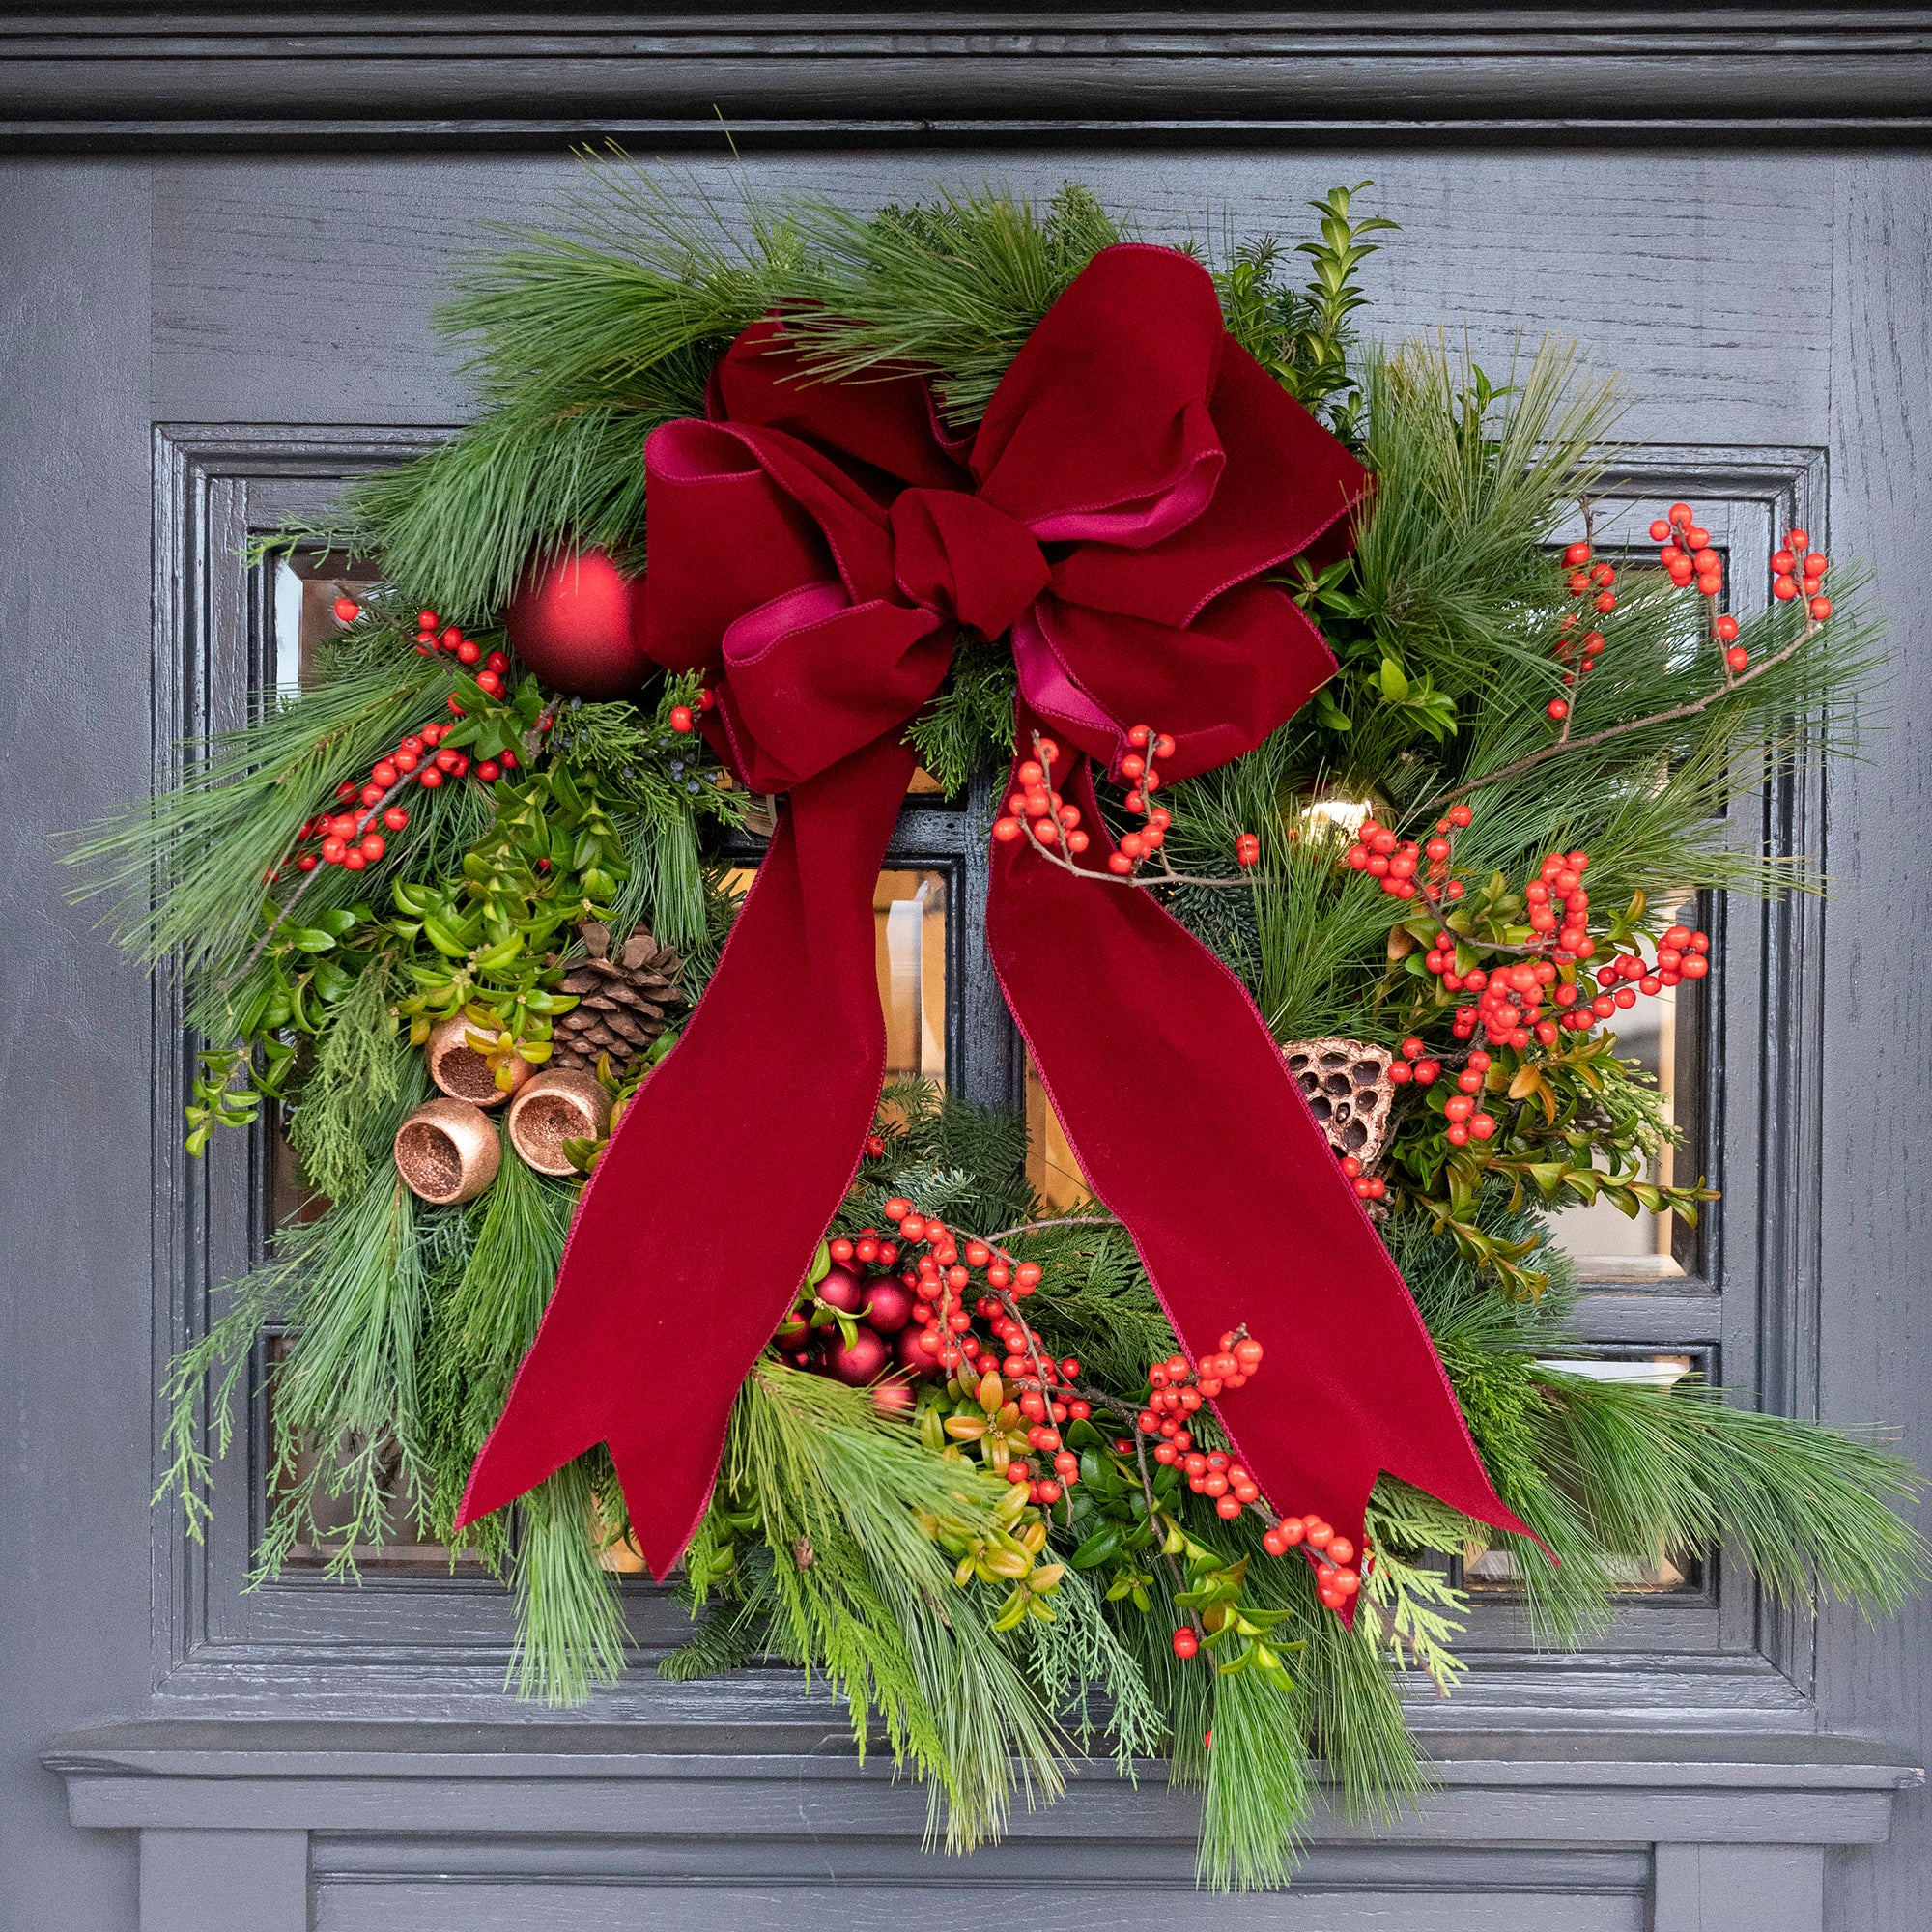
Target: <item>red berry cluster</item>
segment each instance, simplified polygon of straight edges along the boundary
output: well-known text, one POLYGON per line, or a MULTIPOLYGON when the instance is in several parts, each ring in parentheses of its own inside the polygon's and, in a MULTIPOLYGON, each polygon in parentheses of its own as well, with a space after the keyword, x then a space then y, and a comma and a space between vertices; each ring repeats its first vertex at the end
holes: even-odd
POLYGON ((1315 1567, 1318 1598, 1328 1608, 1340 1610, 1360 1590, 1362 1575, 1371 1561, 1365 1548, 1360 1568, 1351 1566, 1355 1553, 1352 1544, 1318 1516, 1280 1519, 1263 1537, 1264 1546, 1271 1555, 1286 1555, 1290 1549, 1301 1546, 1315 1567))
MULTIPOLYGON (((1152 1449, 1156 1460, 1164 1463, 1184 1463, 1193 1450, 1193 1438, 1186 1425, 1187 1417, 1225 1390, 1241 1387, 1259 1369, 1264 1348, 1242 1329, 1223 1335, 1219 1352, 1203 1358, 1197 1368, 1179 1353, 1149 1368, 1149 1396, 1136 1420, 1141 1433, 1162 1438, 1152 1449)), ((1221 1498, 1231 1483, 1224 1483, 1221 1489, 1202 1492, 1221 1498)), ((1220 1513, 1231 1518, 1239 1514, 1240 1503, 1220 1513)), ((1189 1463, 1185 1465, 1191 1480, 1203 1474, 1189 1463)), ((1225 1457, 1219 1467, 1228 1468, 1225 1457)))
POLYGON ((1587 541, 1572 543, 1565 551, 1563 561, 1568 573, 1567 587, 1572 596, 1583 601, 1599 613, 1606 614, 1614 610, 1617 604, 1615 567, 1605 562, 1591 563, 1592 548, 1587 541))
MULTIPOLYGON (((1196 1369, 1183 1354, 1174 1354, 1148 1369, 1148 1405, 1136 1419, 1143 1435, 1160 1435, 1152 1455, 1157 1463, 1172 1463, 1195 1447, 1185 1422, 1203 1403, 1211 1403, 1223 1389, 1240 1389, 1262 1364, 1262 1346, 1242 1329, 1234 1329, 1221 1338, 1221 1352, 1204 1357, 1196 1369)), ((1238 1515, 1238 1511, 1223 1511, 1223 1515, 1238 1515)))
MULTIPOLYGON (((1393 1063, 1389 1069, 1389 1077, 1394 1084, 1401 1085, 1411 1082, 1423 1086, 1432 1085, 1440 1075, 1442 1070, 1440 1061, 1429 1056, 1426 1044, 1421 1037, 1412 1036, 1401 1041, 1400 1050, 1403 1058, 1393 1063)), ((1345 1160, 1344 1171, 1349 1171, 1345 1160)))
MULTIPOLYGON (((1061 754, 1057 742, 1035 735, 1034 757, 1019 764, 1015 776, 1019 787, 1007 798, 1007 812, 993 823, 992 834, 1000 842, 1011 842, 1025 836, 1043 847, 1061 846, 1070 858, 1088 851, 1092 837, 1082 826, 1082 812, 1052 787, 1053 768, 1061 754)), ((1124 834, 1107 860, 1109 871, 1122 879, 1133 875, 1143 861, 1161 848, 1172 818, 1167 810, 1150 805, 1150 795, 1160 787, 1161 780, 1155 760, 1175 753, 1174 738, 1138 724, 1127 732, 1129 750, 1121 762, 1121 774, 1131 785, 1124 800, 1127 811, 1147 819, 1146 829, 1124 834)))
POLYGON ((1722 555, 1711 546, 1710 531, 1694 524, 1691 505, 1681 501, 1670 505, 1666 519, 1654 521, 1650 526, 1650 537, 1661 545, 1660 562, 1675 586, 1685 588, 1694 582, 1699 593, 1714 599, 1721 596, 1724 584, 1722 555))
MULTIPOLYGON (((470 761, 466 752, 439 745, 444 727, 433 722, 405 736, 394 752, 377 759, 363 781, 346 781, 336 789, 337 811, 325 812, 301 826, 297 842, 315 841, 313 849, 298 852, 295 862, 298 870, 309 873, 321 863, 357 871, 383 858, 387 844, 376 822, 391 834, 407 827, 410 813, 394 801, 413 782, 429 790, 470 772, 470 761)), ((517 763, 515 753, 506 752, 498 759, 476 764, 474 776, 489 783, 517 763)))
POLYGON ((993 838, 1007 844, 1026 835, 1043 845, 1063 844, 1069 854, 1078 855, 1090 848, 1090 835, 1081 828, 1082 813, 1078 808, 1066 803, 1052 785, 1052 768, 1061 753, 1056 741, 1035 736, 1035 757, 1020 763, 1014 775, 1019 788, 1008 797, 1006 814, 996 819, 992 828, 993 838))
POLYGON ((462 666, 471 670, 477 684, 492 697, 502 697, 504 690, 503 679, 511 662, 503 652, 495 650, 485 653, 484 647, 455 625, 441 625, 436 611, 427 610, 418 612, 415 647, 420 654, 433 655, 440 651, 451 653, 462 666), (472 669, 481 663, 482 670, 472 669))
POLYGON ((716 702, 714 691, 707 687, 699 691, 696 708, 684 705, 673 706, 668 715, 668 722, 673 730, 680 733, 688 733, 695 729, 697 715, 712 710, 716 702))
POLYGON ((1458 898, 1463 896, 1463 884, 1447 876, 1452 848, 1447 833, 1469 825, 1472 815, 1468 806, 1458 804, 1437 825, 1435 836, 1423 845, 1412 839, 1406 840, 1372 818, 1364 818, 1343 859, 1351 868, 1378 878, 1384 893, 1406 899, 1418 895, 1417 872, 1425 867, 1424 878, 1431 895, 1458 898))
POLYGON ((1589 1005, 1594 1017, 1608 1019, 1617 1009, 1634 1008, 1638 992, 1650 997, 1686 980, 1701 980, 1710 970, 1708 935, 1678 923, 1666 929, 1659 941, 1655 961, 1647 966, 1637 953, 1620 954, 1596 972, 1600 991, 1589 1005))
POLYGON ((1784 547, 1773 554, 1771 566, 1774 575, 1773 595, 1780 601, 1789 601, 1803 594, 1806 600, 1807 615, 1815 622, 1824 622, 1832 613, 1831 600, 1822 594, 1823 581, 1829 570, 1829 559, 1821 553, 1808 553, 1809 534, 1800 527, 1787 532, 1784 547), (1803 555, 1802 582, 1797 557, 1803 555))
MULTIPOLYGON (((1588 612, 1605 615, 1617 607, 1615 567, 1607 562, 1592 563, 1593 551, 1590 542, 1580 540, 1567 547, 1563 555, 1567 587, 1576 604, 1560 620, 1556 658, 1567 666, 1562 682, 1572 687, 1590 671, 1606 643, 1603 632, 1593 627, 1585 629, 1579 639, 1570 637, 1588 612)), ((1559 697, 1547 705, 1548 716, 1559 723, 1569 717, 1570 701, 1559 697)))

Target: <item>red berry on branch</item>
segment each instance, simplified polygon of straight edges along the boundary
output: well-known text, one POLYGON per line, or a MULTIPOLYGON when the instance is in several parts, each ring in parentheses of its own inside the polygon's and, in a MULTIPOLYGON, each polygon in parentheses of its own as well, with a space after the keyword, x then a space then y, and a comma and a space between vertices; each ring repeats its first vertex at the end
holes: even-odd
POLYGON ((669 723, 672 729, 680 733, 689 733, 694 727, 694 714, 689 706, 680 705, 672 707, 669 716, 669 723))
POLYGON ((1570 706, 1566 699, 1557 698, 1549 701, 1546 708, 1548 716, 1555 721, 1560 721, 1568 717, 1570 706))
POLYGON ((1725 652, 1725 664, 1728 670, 1734 674, 1744 671, 1749 666, 1749 652, 1742 646, 1734 645, 1725 652))
POLYGON ((1807 607, 1808 613, 1812 620, 1822 622, 1831 616, 1833 608, 1831 600, 1819 594, 1809 599, 1807 607))
POLYGON ((1649 533, 1652 540, 1661 543, 1666 541, 1671 533, 1671 526, 1663 520, 1654 520, 1649 527, 1649 533))
POLYGON ((1177 1629, 1172 1639, 1172 1646, 1176 1657, 1184 1660, 1191 1659, 1197 1654, 1200 1646, 1197 1634, 1191 1627, 1183 1626, 1177 1629))
POLYGON ((335 600, 332 608, 335 617, 343 624, 353 623, 361 613, 359 605, 353 597, 341 596, 335 600))
POLYGON ((1807 532, 1801 528, 1794 528, 1787 532, 1786 543, 1791 550, 1802 552, 1809 548, 1809 538, 1807 532))

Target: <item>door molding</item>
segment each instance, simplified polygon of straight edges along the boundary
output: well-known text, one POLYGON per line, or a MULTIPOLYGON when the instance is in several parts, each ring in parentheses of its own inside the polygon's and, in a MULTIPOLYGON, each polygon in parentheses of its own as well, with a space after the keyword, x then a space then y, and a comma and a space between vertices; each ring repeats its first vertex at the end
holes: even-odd
POLYGON ((1932 36, 1920 8, 1810 6, 1687 14, 1669 7, 1525 9, 1385 6, 1353 11, 1342 26, 1333 8, 1026 7, 993 14, 892 8, 780 14, 745 5, 669 20, 611 8, 396 11, 368 0, 341 0, 325 14, 285 7, 184 10, 159 26, 151 13, 28 14, 0 24, 0 152, 534 150, 611 138, 719 153, 726 126, 738 146, 932 145, 1005 134, 1036 146, 1061 142, 1322 144, 1351 133, 1435 144, 1734 142, 1770 146, 1923 144, 1932 133, 1932 36))
MULTIPOLYGON (((776 1891, 787 1918, 810 1917, 802 1891, 842 1896, 854 1925, 901 1924, 932 1890, 1076 1887, 1090 1915, 1155 1891, 1162 1919, 1186 1928, 1229 1923, 1230 1900, 1192 1889, 1199 1796, 1166 1789, 1159 1765, 1141 1766, 1138 1786, 1098 1763, 1052 1809, 1016 1816, 1009 1836, 964 1863, 924 1848, 926 1798, 878 1760, 858 1766, 842 1728, 755 1756, 695 1747, 690 1734, 654 1726, 147 1723, 75 1734, 51 1745, 43 1761, 65 1780, 73 1824, 142 1834, 142 1932, 306 1932, 311 1922, 351 1931, 407 1923, 418 1932, 521 1925, 539 1899, 545 1924, 574 1931, 648 1921, 694 1928, 774 1921, 776 1891)), ((1347 1818, 1334 1801, 1318 1804, 1293 1890, 1266 1901, 1267 1923, 1346 1932, 1401 1922, 1426 1932, 1475 1922, 1524 1932, 1563 1900, 1566 1925, 1678 1932, 1824 1932, 1824 1848, 1884 1841, 1895 1794, 1923 1780, 1907 1754, 1859 1740, 1492 1733, 1437 1747, 1430 1792, 1391 1823, 1347 1818)))
MULTIPOLYGON (((1688 1350, 1708 1372, 1788 1414, 1815 1413, 1821 1012, 1816 985, 1824 908, 1802 895, 1780 904, 1720 903, 1713 929, 1724 967, 1713 982, 1706 1158, 1728 1194, 1706 1245, 1704 1274, 1647 1293, 1603 1286, 1577 1296, 1576 1338, 1609 1353, 1688 1350)), ((162 1504, 152 1517, 155 1688, 173 1708, 205 1716, 322 1714, 432 1721, 456 1710, 482 1722, 511 1718, 518 1708, 502 1687, 512 1637, 508 1596, 487 1577, 370 1571, 361 1589, 294 1573, 243 1593, 259 1520, 266 1419, 260 1378, 236 1421, 236 1449, 216 1463, 207 1542, 191 1542, 179 1510, 162 1504)), ((273 684, 272 591, 243 559, 251 535, 328 514, 341 482, 416 453, 450 433, 435 426, 173 423, 156 426, 154 755, 156 789, 175 783, 182 741, 241 724, 257 690, 273 684)), ((1489 1730, 1628 1723, 1772 1732, 1811 1730, 1814 1618, 1762 1599, 1740 1565, 1707 1561, 1698 1588, 1632 1601, 1585 1653, 1534 1654, 1508 1601, 1477 1599, 1463 1650, 1475 1669, 1449 1705, 1414 1685, 1410 1720, 1439 1739, 1489 1730)), ((206 1329, 211 1293, 259 1262, 268 1241, 268 1144, 264 1132, 219 1134, 199 1162, 182 1152, 178 1123, 197 1044, 185 1031, 179 987, 163 975, 156 988, 156 1389, 172 1355, 206 1329)), ((1662 500, 1687 489, 1709 516, 1719 546, 1745 557, 1768 555, 1775 532, 1801 523, 1827 541, 1825 453, 1809 447, 1645 445, 1625 450, 1601 494, 1636 534, 1662 500)), ((668 1685, 651 1666, 690 1632, 674 1596, 635 1578, 623 1587, 637 1660, 618 1684, 596 1693, 587 1716, 635 1723, 750 1721, 776 1750, 810 1709, 793 1672, 753 1672, 732 1684, 668 1685)), ((979 1098, 1013 1100, 1017 1045, 983 955, 954 919, 950 936, 968 999, 956 1049, 979 1098)), ((1824 847, 1822 773, 1803 752, 1736 815, 1739 838, 1796 853, 1824 847)), ((893 844, 895 863, 983 867, 985 799, 972 810, 908 807, 893 844)), ((1757 572, 1735 571, 1741 611, 1766 600, 1757 572)))

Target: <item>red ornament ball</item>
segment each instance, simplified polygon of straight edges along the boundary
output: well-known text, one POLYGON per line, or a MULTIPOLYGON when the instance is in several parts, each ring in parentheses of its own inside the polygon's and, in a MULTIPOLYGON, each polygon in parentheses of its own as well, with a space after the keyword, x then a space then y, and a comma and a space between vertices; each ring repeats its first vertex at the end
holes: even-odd
POLYGON ((526 575, 505 613, 505 629, 517 658, 547 684, 565 694, 591 698, 611 698, 634 693, 657 668, 641 647, 644 580, 624 578, 609 554, 600 551, 570 552, 526 575))
POLYGON ((847 1267, 834 1265, 816 1286, 817 1298, 843 1312, 855 1315, 865 1302, 865 1289, 860 1277, 847 1267))
POLYGON ((943 1371, 936 1349, 929 1350, 923 1346, 928 1331, 922 1327, 908 1326, 901 1329, 894 1339, 893 1351, 895 1359, 900 1368, 918 1377, 938 1377, 943 1371))
POLYGON ((888 1343, 871 1329, 862 1327, 856 1331, 850 1346, 836 1346, 827 1356, 827 1370, 832 1377, 852 1386, 862 1387, 878 1378, 886 1369, 893 1354, 888 1343))
POLYGON ((865 1318, 867 1324, 882 1335, 894 1335, 905 1327, 912 1316, 914 1297, 910 1291, 893 1277, 883 1275, 866 1283, 867 1310, 865 1318))

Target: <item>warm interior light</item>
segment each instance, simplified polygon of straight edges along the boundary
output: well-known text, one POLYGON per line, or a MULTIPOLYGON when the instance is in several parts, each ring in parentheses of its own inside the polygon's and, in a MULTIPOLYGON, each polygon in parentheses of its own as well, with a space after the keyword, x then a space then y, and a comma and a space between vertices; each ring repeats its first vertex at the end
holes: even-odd
POLYGON ((1329 796, 1314 800, 1302 810, 1300 816, 1303 824, 1319 830, 1338 830, 1352 836, 1372 813, 1372 802, 1329 796))

